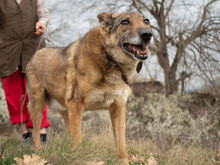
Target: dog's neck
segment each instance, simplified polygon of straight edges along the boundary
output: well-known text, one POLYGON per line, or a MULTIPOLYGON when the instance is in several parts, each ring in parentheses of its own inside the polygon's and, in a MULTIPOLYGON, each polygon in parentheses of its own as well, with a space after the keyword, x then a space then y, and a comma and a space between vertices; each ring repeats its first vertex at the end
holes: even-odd
POLYGON ((101 34, 99 28, 96 28, 92 30, 94 32, 92 33, 88 33, 86 36, 88 44, 90 47, 86 47, 86 48, 88 52, 92 57, 91 58, 97 65, 103 73, 107 73, 108 72, 113 68, 118 71, 121 72, 122 79, 126 84, 130 86, 131 81, 132 77, 131 76, 135 71, 136 67, 137 69, 138 62, 131 59, 126 61, 129 61, 129 63, 127 62, 124 63, 119 61, 119 62, 115 60, 113 55, 111 54, 115 52, 107 51, 105 43, 101 34), (92 45, 94 46, 91 47, 91 44, 92 45), (98 60, 98 64, 97 62, 98 60))
POLYGON ((105 53, 106 58, 111 65, 117 70, 120 72, 121 72, 121 77, 124 82, 129 86, 131 86, 131 84, 126 75, 120 66, 111 55, 106 52, 105 53))

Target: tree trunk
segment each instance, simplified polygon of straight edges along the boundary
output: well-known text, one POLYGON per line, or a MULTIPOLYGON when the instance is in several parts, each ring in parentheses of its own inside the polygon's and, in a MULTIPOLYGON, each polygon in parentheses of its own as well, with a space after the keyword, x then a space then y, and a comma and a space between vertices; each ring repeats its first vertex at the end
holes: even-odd
POLYGON ((167 96, 171 94, 176 93, 178 89, 178 82, 176 78, 176 72, 171 70, 170 70, 168 74, 165 74, 165 81, 166 85, 165 83, 166 90, 166 94, 167 96))
POLYGON ((176 92, 177 92, 178 86, 178 81, 176 77, 176 75, 177 67, 172 67, 169 65, 169 61, 167 53, 167 50, 165 46, 162 50, 163 50, 163 53, 158 53, 157 55, 158 61, 163 70, 164 73, 165 85, 166 94, 167 96, 176 92))

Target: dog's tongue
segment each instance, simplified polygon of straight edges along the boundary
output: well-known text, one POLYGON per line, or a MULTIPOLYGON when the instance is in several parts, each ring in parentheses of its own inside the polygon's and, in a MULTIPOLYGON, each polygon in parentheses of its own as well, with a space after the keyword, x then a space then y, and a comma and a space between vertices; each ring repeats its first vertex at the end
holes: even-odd
POLYGON ((134 52, 139 52, 141 54, 146 54, 147 52, 147 47, 144 45, 134 45, 130 44, 128 45, 129 49, 130 49, 134 52))

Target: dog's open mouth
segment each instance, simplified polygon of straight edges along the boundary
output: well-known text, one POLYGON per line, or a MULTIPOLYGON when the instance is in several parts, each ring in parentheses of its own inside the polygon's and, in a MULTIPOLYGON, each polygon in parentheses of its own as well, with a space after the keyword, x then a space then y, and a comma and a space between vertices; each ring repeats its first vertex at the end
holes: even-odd
POLYGON ((143 60, 147 59, 149 51, 147 45, 138 45, 126 43, 124 45, 123 43, 123 48, 127 51, 132 54, 137 58, 141 60, 143 60))

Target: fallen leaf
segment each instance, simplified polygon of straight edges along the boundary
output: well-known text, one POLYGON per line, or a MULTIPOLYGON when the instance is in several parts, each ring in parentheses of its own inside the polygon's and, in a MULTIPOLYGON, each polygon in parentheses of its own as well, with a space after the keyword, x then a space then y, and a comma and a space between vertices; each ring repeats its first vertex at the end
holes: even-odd
MULTIPOLYGON (((16 164, 21 165, 22 163, 22 158, 16 157, 14 159, 16 162, 16 164)), ((13 165, 15 165, 14 163, 13 165)))
POLYGON ((104 162, 102 161, 97 162, 93 161, 94 162, 87 162, 86 165, 104 165, 104 162))
POLYGON ((147 164, 145 162, 145 158, 142 156, 136 155, 132 155, 130 159, 130 162, 134 162, 134 163, 138 162, 142 164, 144 163, 144 165, 147 164))
POLYGON ((102 161, 81 161, 83 160, 79 161, 81 160, 77 160, 71 165, 104 165, 104 162, 102 161))
POLYGON ((134 162, 138 162, 139 160, 138 156, 136 155, 132 155, 131 157, 131 161, 134 162))
POLYGON ((157 161, 153 156, 152 154, 149 159, 147 161, 148 164, 146 165, 157 165, 157 161))
POLYGON ((48 164, 46 160, 45 160, 39 156, 35 154, 30 155, 32 156, 26 154, 22 156, 24 157, 23 158, 15 157, 14 159, 18 165, 43 165, 47 163, 48 164))

